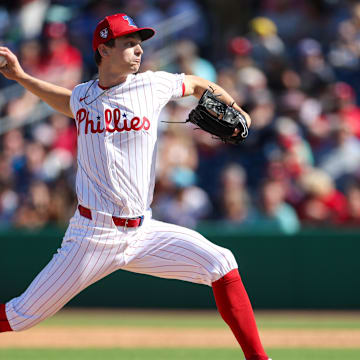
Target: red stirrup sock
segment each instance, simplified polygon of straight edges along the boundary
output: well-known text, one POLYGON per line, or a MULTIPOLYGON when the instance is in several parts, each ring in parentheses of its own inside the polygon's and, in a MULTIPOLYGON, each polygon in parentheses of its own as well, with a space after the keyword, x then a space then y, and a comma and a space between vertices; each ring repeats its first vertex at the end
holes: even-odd
POLYGON ((237 269, 234 269, 220 279, 212 283, 212 286, 216 302, 219 312, 226 323, 228 324, 241 347, 247 360, 268 360, 268 357, 265 352, 261 343, 258 332, 251 304, 237 269))
POLYGON ((0 332, 12 331, 10 325, 6 316, 5 308, 5 304, 0 304, 0 332))

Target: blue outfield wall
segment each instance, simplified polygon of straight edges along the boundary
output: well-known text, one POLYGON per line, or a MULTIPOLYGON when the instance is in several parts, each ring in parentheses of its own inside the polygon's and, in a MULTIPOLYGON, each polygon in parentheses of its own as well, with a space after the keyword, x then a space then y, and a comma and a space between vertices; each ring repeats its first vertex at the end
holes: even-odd
MULTIPOLYGON (((242 232, 238 229, 227 230, 220 226, 208 225, 198 230, 213 242, 232 250, 238 262, 241 275, 254 307, 258 309, 360 309, 360 229, 306 229, 295 235, 287 236, 278 233, 242 232)), ((70 306, 112 307, 171 308, 211 308, 215 306, 210 287, 173 280, 166 280, 122 271, 118 271, 86 289, 69 303, 70 306)), ((47 263, 60 245, 65 230, 54 228, 49 228, 39 231, 12 230, 0 232, 0 303, 21 294, 36 275, 47 263)))

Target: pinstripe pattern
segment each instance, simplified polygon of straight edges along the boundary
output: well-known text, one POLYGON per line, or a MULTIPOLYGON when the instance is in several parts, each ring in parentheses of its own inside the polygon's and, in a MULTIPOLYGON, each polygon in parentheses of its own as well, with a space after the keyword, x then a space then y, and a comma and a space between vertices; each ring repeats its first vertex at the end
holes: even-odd
POLYGON ((210 242, 197 232, 179 226, 156 221, 147 216, 143 226, 137 229, 129 229, 124 231, 121 227, 117 228, 113 223, 110 215, 93 211, 93 220, 81 217, 77 211, 70 223, 61 247, 49 263, 39 274, 22 295, 9 301, 6 305, 6 310, 10 325, 16 331, 25 330, 54 314, 83 289, 111 273, 119 269, 170 279, 176 279, 209 285, 237 267, 236 261, 230 251, 215 245, 210 242))
POLYGON ((97 214, 94 222, 82 217, 77 212, 73 218, 63 241, 62 247, 49 263, 20 297, 12 299, 7 305, 7 313, 8 319, 14 330, 24 330, 35 325, 42 320, 54 314, 79 292, 94 282, 107 275, 116 269, 113 265, 124 243, 118 235, 119 231, 109 220, 107 225, 104 220, 112 217, 97 214))
POLYGON ((71 220, 60 249, 22 295, 9 301, 6 305, 6 315, 13 330, 20 331, 31 327, 55 313, 83 289, 118 269, 147 274, 163 278, 176 279, 209 285, 238 266, 231 252, 212 243, 193 230, 151 219, 150 207, 155 180, 155 167, 158 117, 161 110, 171 98, 181 97, 184 75, 174 75, 163 72, 147 72, 139 75, 129 75, 125 82, 104 92, 97 85, 81 84, 74 89, 71 99, 71 107, 76 119, 78 131, 78 168, 76 188, 80 204, 91 209, 92 220, 82 217, 77 211, 71 220), (126 217, 145 215, 144 223, 140 228, 126 229, 114 225, 112 215, 126 217), (139 128, 140 121, 146 117, 151 126, 139 128), (130 127, 131 119, 136 119, 134 127, 130 127))
POLYGON ((121 268, 129 271, 147 274, 159 277, 176 279, 209 285, 233 269, 237 268, 236 260, 230 251, 212 243, 195 231, 179 226, 158 221, 151 219, 150 224, 142 230, 142 236, 127 247, 124 254, 126 264, 121 268))
POLYGON ((83 206, 117 216, 128 217, 133 217, 141 215, 150 208, 154 183, 158 117, 161 110, 169 100, 181 97, 184 75, 150 71, 135 75, 129 74, 126 81, 105 91, 98 86, 98 81, 80 84, 73 90, 70 103, 75 118, 78 131, 78 170, 76 182, 76 187, 79 201, 83 206), (119 131, 115 129, 128 129, 133 118, 138 118, 141 124, 145 117, 150 124, 148 129, 119 131), (106 123, 106 112, 112 116, 110 123, 106 123), (115 123, 115 112, 120 115, 120 119, 115 123))

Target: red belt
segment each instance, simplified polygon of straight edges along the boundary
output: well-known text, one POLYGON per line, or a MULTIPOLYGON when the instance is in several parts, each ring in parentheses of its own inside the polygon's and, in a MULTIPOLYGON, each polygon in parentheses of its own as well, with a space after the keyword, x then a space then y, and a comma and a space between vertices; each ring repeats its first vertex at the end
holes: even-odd
MULTIPOLYGON (((134 227, 138 227, 142 225, 144 218, 144 216, 140 216, 135 218, 121 218, 113 216, 112 217, 113 221, 116 226, 128 227, 132 228, 134 227)), ((78 205, 78 208, 80 215, 91 220, 92 220, 92 215, 91 210, 81 205, 78 205)))

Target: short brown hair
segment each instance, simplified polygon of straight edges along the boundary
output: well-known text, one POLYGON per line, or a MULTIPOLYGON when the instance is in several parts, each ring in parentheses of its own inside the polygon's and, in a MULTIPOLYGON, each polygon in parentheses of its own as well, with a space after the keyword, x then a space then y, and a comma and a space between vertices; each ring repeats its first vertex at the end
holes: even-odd
MULTIPOLYGON (((97 66, 99 66, 101 64, 102 58, 97 48, 94 54, 94 59, 97 66)), ((106 46, 112 48, 115 46, 115 39, 111 39, 107 42, 103 44, 106 46)))

